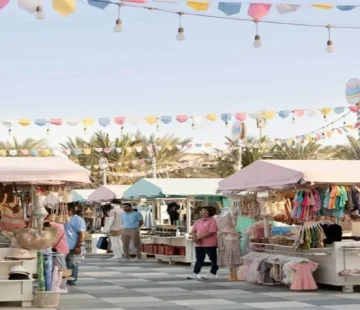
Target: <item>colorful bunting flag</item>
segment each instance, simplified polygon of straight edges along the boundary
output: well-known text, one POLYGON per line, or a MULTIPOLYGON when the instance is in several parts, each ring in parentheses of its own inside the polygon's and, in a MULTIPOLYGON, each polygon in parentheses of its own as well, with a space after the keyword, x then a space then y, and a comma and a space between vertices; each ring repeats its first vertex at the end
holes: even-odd
POLYGON ((219 2, 218 5, 218 10, 222 11, 224 13, 229 16, 234 15, 239 13, 241 9, 241 3, 239 2, 219 2))
POLYGON ((217 119, 217 114, 207 114, 206 117, 209 121, 216 121, 217 119))
POLYGON ((76 8, 76 0, 52 0, 52 5, 54 10, 60 14, 61 16, 65 17, 75 12, 76 8))
POLYGON ((3 9, 9 2, 9 0, 0 0, 0 9, 3 9))
POLYGON ((334 8, 332 7, 334 6, 327 4, 312 4, 311 6, 315 8, 320 9, 326 10, 334 8))
POLYGON ((354 9, 357 7, 354 5, 339 5, 335 7, 341 11, 349 11, 354 9))
POLYGON ((63 122, 62 119, 51 119, 50 122, 51 125, 60 126, 64 123, 63 122))
POLYGON ((288 110, 282 110, 284 111, 279 111, 278 114, 281 118, 286 118, 290 115, 290 111, 288 110))
POLYGON ((238 121, 245 121, 247 117, 247 114, 245 113, 237 113, 236 112, 235 117, 238 121))
POLYGON ((98 122, 100 123, 98 124, 102 126, 105 127, 109 126, 111 121, 110 122, 110 118, 99 118, 98 122))
POLYGON ((121 126, 124 125, 126 121, 126 117, 115 117, 114 120, 115 123, 121 126))
POLYGON ((183 123, 187 121, 188 120, 188 116, 186 115, 179 115, 175 117, 177 118, 176 119, 179 123, 183 123))
POLYGON ((279 14, 281 14, 281 15, 297 11, 300 7, 302 5, 290 4, 278 4, 275 6, 279 14))
POLYGON ((35 119, 34 122, 35 124, 41 127, 46 125, 47 124, 47 120, 45 119, 35 119))
POLYGON ((197 11, 207 11, 210 5, 210 3, 209 2, 193 1, 186 1, 187 6, 188 6, 194 10, 197 11))
POLYGON ((111 4, 111 2, 103 1, 99 2, 99 1, 88 0, 88 4, 95 7, 103 10, 104 9, 110 4, 111 4))
POLYGON ((163 124, 168 124, 172 122, 172 116, 161 116, 161 117, 160 119, 163 124))
POLYGON ((149 116, 145 117, 146 124, 147 123, 151 125, 153 125, 157 123, 158 121, 158 117, 154 116, 149 116))
POLYGON ((249 16, 255 20, 260 20, 268 14, 271 8, 272 4, 260 3, 252 3, 249 5, 248 14, 249 16))
POLYGON ((29 126, 31 124, 31 120, 29 119, 19 119, 18 122, 18 124, 24 127, 29 126))

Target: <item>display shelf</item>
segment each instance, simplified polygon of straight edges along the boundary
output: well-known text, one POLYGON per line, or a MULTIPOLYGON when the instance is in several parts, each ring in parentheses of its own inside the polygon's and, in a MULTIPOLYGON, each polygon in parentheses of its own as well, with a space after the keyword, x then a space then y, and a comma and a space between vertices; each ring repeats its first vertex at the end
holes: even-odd
POLYGON ((17 282, 32 282, 36 281, 34 279, 18 280, 1 279, 0 279, 0 283, 9 282, 13 283, 14 281, 14 283, 17 282))

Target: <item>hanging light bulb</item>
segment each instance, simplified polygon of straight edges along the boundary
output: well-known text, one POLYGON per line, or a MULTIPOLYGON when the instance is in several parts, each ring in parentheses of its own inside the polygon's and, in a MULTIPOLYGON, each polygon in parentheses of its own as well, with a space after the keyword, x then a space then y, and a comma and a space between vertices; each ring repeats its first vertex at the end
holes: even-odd
POLYGON ((114 28, 114 32, 122 32, 123 28, 122 27, 122 21, 120 17, 120 14, 121 4, 119 4, 118 9, 118 17, 115 24, 114 28))
POLYGON ((258 21, 255 21, 256 31, 256 33, 255 38, 253 43, 253 47, 257 48, 261 48, 262 46, 261 38, 259 34, 258 33, 258 21))
POLYGON ((192 123, 192 129, 195 130, 196 129, 195 124, 196 123, 192 123))
POLYGON ((50 135, 50 128, 47 128, 46 131, 46 135, 50 135))
POLYGON ((327 26, 326 26, 328 30, 328 39, 327 43, 326 52, 331 53, 335 52, 334 51, 334 47, 333 43, 331 39, 331 32, 330 30, 331 26, 329 25, 327 26))
POLYGON ((12 129, 10 127, 8 130, 8 135, 11 136, 12 136, 12 129))
POLYGON ((36 19, 41 20, 42 20, 46 17, 45 16, 43 12, 43 10, 41 6, 37 6, 36 10, 36 14, 35 15, 36 19))
POLYGON ((176 36, 176 39, 179 41, 181 41, 185 40, 184 29, 182 26, 181 20, 182 18, 183 13, 181 12, 177 13, 179 14, 179 25, 178 32, 176 36))

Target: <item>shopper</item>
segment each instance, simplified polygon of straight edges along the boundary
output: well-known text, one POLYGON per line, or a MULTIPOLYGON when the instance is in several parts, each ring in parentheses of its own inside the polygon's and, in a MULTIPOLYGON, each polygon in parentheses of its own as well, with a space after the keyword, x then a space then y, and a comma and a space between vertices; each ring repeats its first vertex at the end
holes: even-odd
MULTIPOLYGON (((55 256, 55 258, 54 259, 59 268, 63 269, 67 269, 67 266, 65 258, 66 256, 69 252, 69 247, 67 241, 65 229, 64 224, 53 222, 50 221, 51 208, 46 208, 48 215, 45 219, 44 222, 44 227, 54 227, 58 230, 57 231, 56 239, 52 247, 54 252, 58 253, 63 255, 55 256)), ((68 292, 64 282, 60 287, 60 288, 59 292, 63 294, 69 293, 68 292)))
POLYGON ((195 248, 196 260, 192 276, 188 277, 188 279, 199 279, 201 270, 204 264, 205 258, 207 254, 211 262, 211 268, 209 276, 204 278, 215 278, 219 268, 217 264, 217 237, 218 229, 216 219, 213 217, 216 213, 216 209, 212 207, 205 207, 200 210, 201 220, 196 221, 192 229, 192 236, 195 243, 195 248))
POLYGON ((136 252, 136 259, 141 259, 140 246, 140 228, 143 224, 143 218, 140 212, 134 211, 130 203, 123 203, 122 206, 124 212, 121 215, 123 227, 121 235, 121 238, 123 246, 124 258, 129 261, 130 257, 130 242, 132 241, 134 245, 136 252))
POLYGON ((77 214, 81 213, 76 208, 68 206, 68 212, 70 219, 65 225, 66 235, 68 243, 69 249, 69 253, 66 257, 67 268, 72 270, 72 276, 73 280, 67 281, 67 286, 75 286, 77 281, 78 275, 78 264, 81 257, 82 252, 82 248, 85 238, 86 229, 86 225, 84 219, 77 214))

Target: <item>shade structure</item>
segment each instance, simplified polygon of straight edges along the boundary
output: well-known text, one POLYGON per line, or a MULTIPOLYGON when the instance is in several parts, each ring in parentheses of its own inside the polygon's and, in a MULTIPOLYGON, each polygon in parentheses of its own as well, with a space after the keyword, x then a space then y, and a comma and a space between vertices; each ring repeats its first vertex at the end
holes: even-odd
POLYGON ((124 199, 149 198, 173 197, 202 196, 218 196, 216 192, 220 179, 169 179, 171 178, 163 179, 147 179, 145 178, 140 180, 130 187, 124 194, 124 199))
POLYGON ((235 194, 239 192, 247 190, 278 189, 283 189, 298 185, 302 185, 307 183, 328 184, 360 184, 360 161, 354 160, 259 160, 219 182, 218 192, 225 194, 235 194))
POLYGON ((90 183, 90 171, 84 168, 70 160, 65 158, 55 157, 0 157, 0 182, 4 183, 11 182, 23 183, 44 184, 80 183, 90 183))
POLYGON ((71 196, 72 202, 84 202, 88 200, 89 195, 90 195, 96 190, 90 189, 75 189, 71 191, 71 196))
POLYGON ((129 185, 104 185, 102 186, 101 186, 88 196, 88 200, 94 202, 101 202, 110 201, 113 199, 122 199, 123 197, 124 192, 131 186, 129 185))

